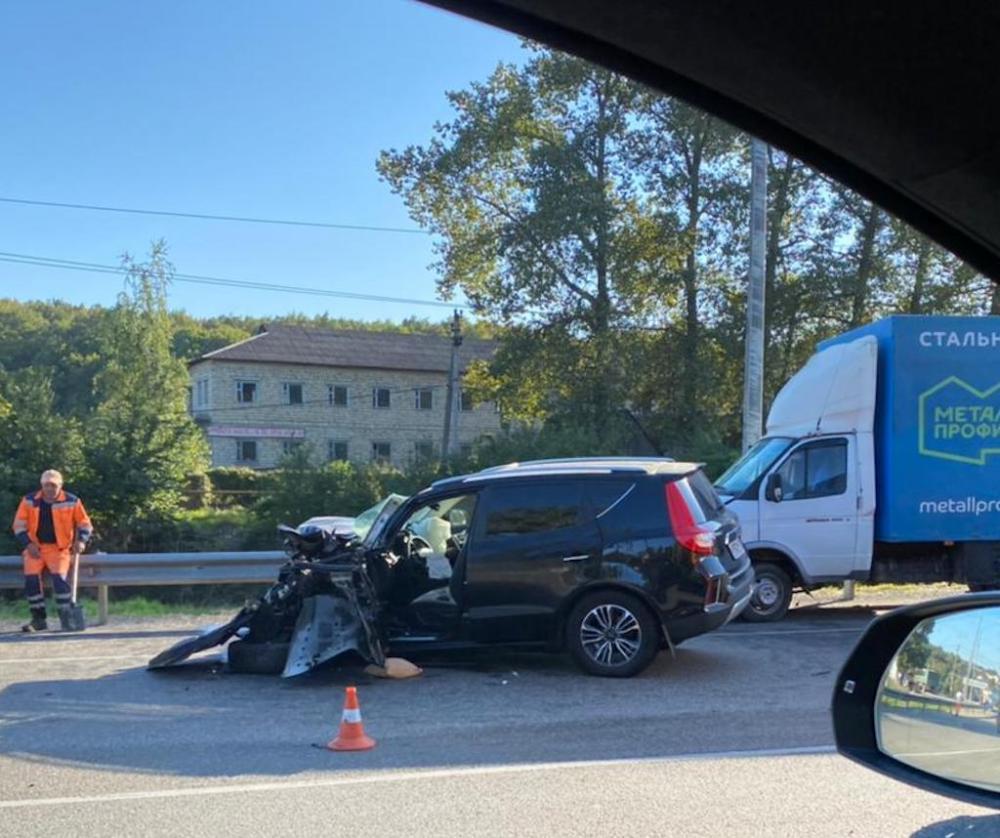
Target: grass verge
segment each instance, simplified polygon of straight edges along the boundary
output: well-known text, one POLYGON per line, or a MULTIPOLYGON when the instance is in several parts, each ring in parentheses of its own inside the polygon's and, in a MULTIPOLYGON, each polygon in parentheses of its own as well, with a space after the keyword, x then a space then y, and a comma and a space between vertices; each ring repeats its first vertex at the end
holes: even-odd
MULTIPOLYGON (((165 602, 141 596, 110 601, 108 614, 112 617, 147 618, 174 616, 198 616, 214 614, 231 608, 235 611, 240 605, 234 606, 230 603, 201 603, 165 602)), ((27 620, 29 616, 27 605, 24 601, 0 601, 0 621, 8 621, 27 620)), ((89 623, 96 622, 98 615, 97 602, 89 597, 80 600, 89 623)), ((54 619, 57 614, 55 603, 50 599, 47 604, 49 618, 54 619)))

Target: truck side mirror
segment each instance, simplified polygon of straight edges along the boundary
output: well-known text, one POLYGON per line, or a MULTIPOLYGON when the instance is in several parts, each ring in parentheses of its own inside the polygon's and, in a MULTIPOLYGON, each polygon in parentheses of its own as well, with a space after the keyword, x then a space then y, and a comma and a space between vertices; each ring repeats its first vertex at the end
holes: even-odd
POLYGON ((767 480, 765 494, 766 499, 777 503, 782 501, 783 495, 782 477, 780 473, 776 472, 769 475, 767 480))

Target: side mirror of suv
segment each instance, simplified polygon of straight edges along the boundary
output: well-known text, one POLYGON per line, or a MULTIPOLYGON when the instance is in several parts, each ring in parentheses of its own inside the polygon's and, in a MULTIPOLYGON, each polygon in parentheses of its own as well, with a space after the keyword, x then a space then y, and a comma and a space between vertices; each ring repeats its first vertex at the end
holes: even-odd
POLYGON ((781 502, 783 498, 783 493, 782 478, 780 473, 774 472, 767 478, 765 494, 766 499, 775 502, 781 502))

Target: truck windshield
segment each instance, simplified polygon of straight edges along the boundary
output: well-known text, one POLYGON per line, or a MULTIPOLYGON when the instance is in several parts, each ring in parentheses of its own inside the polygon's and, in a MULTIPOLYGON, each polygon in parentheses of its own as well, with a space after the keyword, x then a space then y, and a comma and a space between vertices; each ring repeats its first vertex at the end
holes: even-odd
POLYGON ((779 437, 761 439, 739 460, 730 467, 715 483, 716 490, 722 495, 737 496, 742 494, 787 450, 794 440, 791 438, 779 437))

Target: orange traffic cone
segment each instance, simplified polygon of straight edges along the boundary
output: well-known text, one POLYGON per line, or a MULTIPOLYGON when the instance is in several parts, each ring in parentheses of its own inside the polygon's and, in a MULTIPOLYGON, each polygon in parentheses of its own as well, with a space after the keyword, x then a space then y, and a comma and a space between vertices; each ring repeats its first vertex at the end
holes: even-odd
POLYGON ((337 737, 327 744, 328 749, 338 751, 348 751, 367 750, 375 747, 376 742, 365 734, 361 717, 356 688, 350 685, 345 692, 345 699, 342 717, 337 737))

